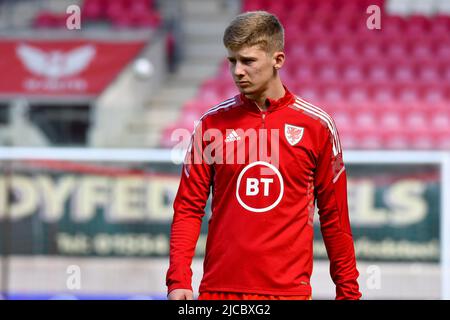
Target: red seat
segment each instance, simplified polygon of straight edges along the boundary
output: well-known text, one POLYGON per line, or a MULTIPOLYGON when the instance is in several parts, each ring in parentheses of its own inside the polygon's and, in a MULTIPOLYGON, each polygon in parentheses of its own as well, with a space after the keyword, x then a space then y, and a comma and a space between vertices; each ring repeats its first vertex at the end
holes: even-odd
POLYGON ((335 109, 332 113, 330 112, 332 115, 334 121, 335 121, 336 125, 339 130, 339 132, 344 132, 353 131, 352 128, 354 120, 353 119, 351 111, 347 110, 344 109, 340 110, 335 109))
POLYGON ((368 85, 366 83, 360 82, 360 83, 353 85, 349 86, 348 90, 347 91, 347 98, 349 102, 354 103, 362 104, 366 104, 371 98, 369 90, 370 90, 368 85))
POLYGON ((421 93, 422 99, 424 103, 434 105, 446 102, 448 103, 448 99, 446 91, 447 87, 446 84, 441 82, 439 84, 436 79, 436 81, 428 83, 429 84, 424 85, 421 93))
POLYGON ((115 16, 110 16, 109 18, 112 23, 114 27, 119 28, 131 28, 135 26, 135 24, 133 20, 133 17, 129 15, 120 14, 115 16))
POLYGON ((147 12, 152 10, 153 8, 153 2, 148 0, 131 0, 133 1, 129 1, 128 8, 130 12, 147 12))
POLYGON ((436 52, 435 53, 437 58, 441 61, 450 61, 450 41, 442 41, 441 39, 441 42, 437 44, 435 48, 436 52))
POLYGON ((161 19, 162 21, 160 14, 156 11, 146 11, 142 12, 136 12, 131 14, 131 18, 133 22, 133 25, 137 27, 144 27, 155 28, 161 25, 161 19))
POLYGON ((374 111, 368 110, 361 110, 355 115, 354 120, 354 125, 362 131, 366 130, 367 131, 372 131, 379 127, 376 114, 374 111))
POLYGON ((369 84, 368 88, 370 96, 370 99, 374 102, 381 104, 387 104, 392 103, 395 101, 396 89, 391 83, 381 82, 383 83, 370 85, 369 84))
POLYGON ((405 35, 409 37, 415 37, 419 35, 427 34, 429 32, 430 26, 430 21, 427 17, 423 15, 419 15, 415 14, 410 16, 406 18, 405 31, 405 35))
POLYGON ((380 119, 379 122, 380 126, 379 127, 384 129, 390 132, 396 132, 401 131, 403 126, 402 121, 402 117, 396 112, 387 112, 380 115, 380 119))
POLYGON ((400 86, 398 90, 397 91, 397 97, 398 101, 406 103, 412 103, 419 100, 421 97, 421 89, 418 85, 414 86, 409 85, 407 86, 400 86))
POLYGON ((318 41, 314 47, 312 52, 313 54, 315 59, 320 60, 333 61, 335 58, 335 54, 333 50, 332 44, 327 42, 320 42, 320 40, 318 40, 318 41))
POLYGON ((324 85, 322 89, 320 90, 321 94, 321 99, 322 99, 327 102, 332 103, 340 103, 340 102, 345 100, 346 96, 346 94, 344 90, 344 86, 332 85, 324 85))
POLYGON ((392 73, 392 77, 391 79, 396 81, 398 83, 402 83, 409 84, 417 81, 414 66, 408 62, 403 62, 405 63, 397 63, 390 66, 392 73))
POLYGON ((315 71, 314 67, 310 64, 311 65, 304 64, 306 65, 300 65, 295 71, 294 76, 297 81, 307 82, 310 81, 315 78, 315 71))
POLYGON ((376 42, 367 42, 363 41, 358 43, 360 47, 360 51, 365 60, 370 60, 374 58, 377 58, 386 53, 384 53, 380 43, 376 42))
POLYGON ((306 59, 311 56, 307 44, 303 43, 299 43, 294 46, 291 47, 288 53, 287 58, 295 60, 299 62, 306 59))
POLYGON ((444 131, 450 128, 450 110, 447 110, 443 109, 441 110, 436 110, 431 116, 430 114, 430 119, 429 124, 433 131, 441 132, 444 131))
POLYGON ((43 11, 42 11, 38 13, 38 15, 34 18, 33 25, 34 27, 39 28, 62 28, 66 27, 66 22, 67 16, 64 14, 59 14, 51 12, 43 11))
POLYGON ((307 86, 302 86, 302 87, 298 89, 300 97, 301 97, 306 100, 309 101, 314 104, 318 104, 317 103, 320 99, 320 93, 317 87, 313 85, 309 85, 307 86))
POLYGON ((429 57, 434 55, 435 48, 433 48, 433 44, 431 41, 427 40, 423 40, 423 39, 419 40, 416 38, 411 46, 409 54, 415 59, 426 59, 429 57))
POLYGON ((375 132, 366 132, 361 134, 360 134, 359 138, 358 147, 362 149, 369 149, 367 150, 379 149, 383 147, 384 143, 382 136, 379 133, 375 132))
POLYGON ((351 132, 344 132, 340 131, 340 141, 342 146, 344 150, 358 149, 359 148, 359 144, 358 137, 357 135, 351 132))
POLYGON ((442 74, 441 69, 439 69, 440 66, 436 63, 427 63, 421 62, 423 63, 419 63, 416 67, 417 75, 418 80, 424 83, 431 84, 436 83, 440 83, 442 78, 442 74))
POLYGON ((404 125, 408 128, 409 128, 418 134, 424 134, 428 132, 430 128, 429 118, 428 117, 428 113, 424 110, 420 111, 406 112, 404 116, 404 125))
POLYGON ((94 20, 101 19, 105 17, 105 13, 104 9, 106 6, 105 0, 85 0, 81 9, 82 20, 83 19, 94 20))
POLYGON ((433 139, 435 142, 435 146, 437 149, 446 150, 450 150, 450 132, 447 128, 447 132, 439 133, 440 134, 435 134, 433 139))
POLYGON ((398 150, 410 149, 410 142, 407 135, 401 133, 389 131, 385 131, 382 133, 383 139, 383 147, 387 149, 398 150))
POLYGON ((339 79, 340 79, 339 70, 337 66, 332 64, 324 64, 319 67, 318 77, 319 81, 329 82, 330 81, 335 81, 339 79))
POLYGON ((243 12, 247 11, 251 11, 264 9, 267 8, 268 2, 269 1, 263 0, 245 0, 244 2, 243 0, 242 10, 243 12))
POLYGON ((393 35, 400 35, 404 33, 405 26, 406 22, 404 17, 398 16, 388 15, 382 19, 382 29, 384 34, 393 35))
POLYGON ((361 63, 355 63, 351 64, 343 64, 341 67, 340 75, 342 80, 348 82, 352 82, 352 83, 364 81, 366 80, 364 75, 365 71, 365 65, 361 63))
POLYGON ((291 8, 291 12, 293 12, 301 14, 303 13, 303 14, 307 13, 310 14, 311 7, 311 3, 307 1, 294 1, 291 8))
POLYGON ((433 135, 427 134, 412 134, 414 135, 410 135, 410 147, 421 150, 427 150, 434 149, 436 144, 436 140, 434 142, 433 135))
POLYGON ((396 60, 400 60, 405 58, 405 57, 410 55, 409 50, 407 46, 407 43, 403 42, 389 42, 389 43, 385 45, 383 49, 384 51, 383 53, 391 59, 396 60))
POLYGON ((281 1, 269 1, 264 9, 271 13, 277 16, 279 19, 285 15, 286 8, 284 3, 281 1))
POLYGON ((334 51, 338 58, 341 59, 346 59, 348 60, 353 59, 359 55, 359 52, 357 44, 355 40, 353 39, 349 39, 344 37, 340 37, 336 42, 334 51))
POLYGON ((128 14, 128 10, 127 10, 125 1, 121 0, 117 0, 115 1, 108 1, 107 0, 105 9, 106 15, 111 21, 115 21, 115 22, 122 19, 125 20, 125 18, 128 14))
POLYGON ((442 67, 442 73, 443 79, 442 79, 444 83, 449 83, 450 81, 450 63, 446 64, 442 67))
POLYGON ((439 35, 445 37, 447 37, 450 31, 450 23, 448 23, 448 17, 446 16, 440 16, 438 15, 431 19, 429 29, 430 34, 435 35, 439 35))

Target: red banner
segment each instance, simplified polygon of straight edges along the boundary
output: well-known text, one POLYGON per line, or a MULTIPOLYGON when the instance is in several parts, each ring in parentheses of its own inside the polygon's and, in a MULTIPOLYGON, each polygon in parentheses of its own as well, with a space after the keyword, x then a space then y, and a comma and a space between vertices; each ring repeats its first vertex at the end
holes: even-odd
POLYGON ((144 42, 114 42, 79 40, 75 41, 44 41, 12 40, 8 41, 2 40, 0 44, 0 68, 1 72, 0 83, 0 95, 49 95, 53 96, 74 95, 96 95, 102 92, 105 88, 119 73, 139 52, 145 44, 144 42))

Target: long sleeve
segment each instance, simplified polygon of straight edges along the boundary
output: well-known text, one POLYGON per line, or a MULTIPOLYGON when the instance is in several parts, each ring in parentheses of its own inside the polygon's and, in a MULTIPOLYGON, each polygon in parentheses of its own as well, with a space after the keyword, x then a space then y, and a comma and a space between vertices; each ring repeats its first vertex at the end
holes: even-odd
POLYGON ((319 211, 319 217, 322 234, 330 263, 330 271, 331 277, 336 286, 336 299, 359 299, 361 296, 357 279, 359 275, 356 264, 354 247, 348 212, 347 195, 347 183, 345 167, 342 156, 342 152, 337 132, 334 133, 327 129, 327 134, 319 155, 315 176, 315 194, 319 211))
POLYGON ((171 226, 170 249, 170 263, 166 278, 166 284, 169 292, 175 289, 188 289, 192 290, 192 272, 191 265, 200 232, 202 220, 205 213, 204 209, 209 196, 212 176, 212 166, 203 161, 202 152, 205 146, 202 138, 203 126, 202 120, 196 127, 192 136, 190 145, 187 151, 185 160, 182 168, 181 179, 173 207, 174 211, 173 221, 171 226))

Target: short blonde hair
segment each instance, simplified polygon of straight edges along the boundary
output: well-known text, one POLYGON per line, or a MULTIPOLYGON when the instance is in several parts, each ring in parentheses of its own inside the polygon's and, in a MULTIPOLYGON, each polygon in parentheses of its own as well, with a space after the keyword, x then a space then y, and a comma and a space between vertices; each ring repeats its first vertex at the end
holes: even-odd
POLYGON ((276 16, 265 11, 250 11, 236 16, 226 29, 223 38, 223 44, 228 49, 237 50, 243 47, 257 45, 263 50, 269 53, 271 53, 284 50, 284 28, 276 16))

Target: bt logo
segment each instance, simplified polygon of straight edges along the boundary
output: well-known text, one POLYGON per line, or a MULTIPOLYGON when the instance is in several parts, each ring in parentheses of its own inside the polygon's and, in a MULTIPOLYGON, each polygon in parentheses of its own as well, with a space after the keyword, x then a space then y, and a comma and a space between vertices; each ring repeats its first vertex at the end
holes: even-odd
POLYGON ((246 194, 247 196, 251 196, 259 194, 259 182, 261 181, 262 184, 264 184, 264 196, 269 196, 269 187, 270 183, 273 183, 273 179, 266 178, 262 178, 259 180, 256 178, 247 178, 246 190, 246 194))
POLYGON ((259 213, 268 211, 277 206, 283 197, 284 187, 283 179, 278 169, 273 165, 263 161, 257 161, 246 166, 239 175, 236 188, 236 197, 240 205, 247 210, 259 213))

